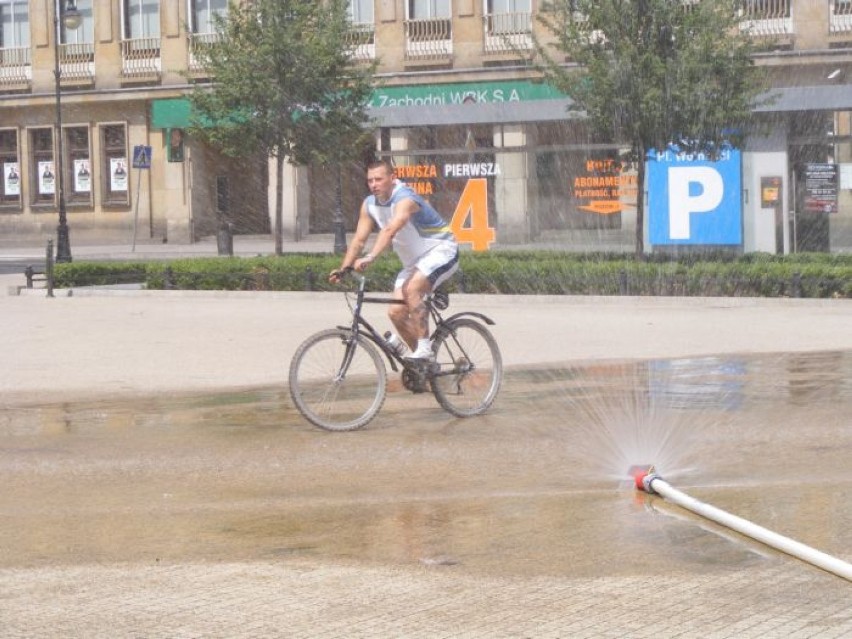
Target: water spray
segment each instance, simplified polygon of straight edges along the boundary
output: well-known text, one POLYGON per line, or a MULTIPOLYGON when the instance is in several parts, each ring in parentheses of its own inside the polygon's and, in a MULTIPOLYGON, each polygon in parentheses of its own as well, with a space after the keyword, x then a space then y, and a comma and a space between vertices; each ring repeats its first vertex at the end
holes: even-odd
POLYGON ((769 530, 754 523, 702 502, 674 488, 656 473, 653 466, 633 466, 627 471, 633 479, 637 489, 646 493, 660 496, 670 502, 775 549, 804 561, 852 582, 852 564, 822 552, 804 544, 769 530))

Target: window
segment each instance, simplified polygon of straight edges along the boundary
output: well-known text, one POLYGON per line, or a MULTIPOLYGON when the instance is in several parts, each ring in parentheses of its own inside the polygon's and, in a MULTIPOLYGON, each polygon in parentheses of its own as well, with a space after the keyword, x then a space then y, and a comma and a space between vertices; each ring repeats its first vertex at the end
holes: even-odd
POLYGON ((30 46, 30 27, 27 0, 0 0, 0 48, 25 48, 30 46))
POLYGON ((222 18, 227 17, 228 5, 228 0, 189 0, 190 4, 190 29, 192 33, 215 33, 216 29, 214 16, 218 15, 222 18))
MULTIPOLYGON (((491 34, 501 34, 508 35, 524 33, 530 33, 532 29, 531 15, 531 0, 486 0, 486 33, 491 34)), ((513 43, 517 46, 521 43, 513 43)))
POLYGON ((419 60, 445 60, 452 55, 452 25, 450 0, 408 0, 406 4, 407 18, 405 22, 406 59, 419 60))
POLYGON ((56 184, 54 168, 53 137, 54 133, 53 128, 39 128, 29 130, 30 158, 29 173, 32 193, 31 202, 36 205, 53 205, 56 191, 56 184))
POLYGON ((76 5, 81 17, 81 24, 75 29, 68 29, 63 25, 61 30, 62 32, 62 43, 67 44, 90 44, 94 43, 93 0, 77 0, 76 5))
POLYGON ((348 9, 351 22, 355 24, 374 24, 374 4, 373 0, 350 0, 348 9))
POLYGON ((102 180, 104 205, 129 205, 129 173, 127 153, 126 128, 125 124, 114 124, 100 126, 102 155, 101 175, 106 177, 102 180))
POLYGON ((407 5, 408 19, 413 20, 439 18, 451 18, 451 9, 450 0, 408 0, 407 5))
POLYGON ((65 190, 68 195, 68 203, 91 203, 92 197, 92 169, 89 144, 89 127, 83 126, 79 127, 69 127, 64 130, 64 147, 67 156, 64 164, 71 174, 65 176, 65 190))
POLYGON ((19 208, 21 203, 21 183, 20 166, 18 152, 18 135, 15 129, 0 130, 0 170, 2 170, 3 178, 0 182, 0 206, 19 208))
POLYGON ((124 26, 124 39, 156 38, 160 36, 159 0, 124 0, 123 8, 124 26))
POLYGON ((531 0, 486 0, 486 12, 491 14, 520 13, 531 13, 531 0))

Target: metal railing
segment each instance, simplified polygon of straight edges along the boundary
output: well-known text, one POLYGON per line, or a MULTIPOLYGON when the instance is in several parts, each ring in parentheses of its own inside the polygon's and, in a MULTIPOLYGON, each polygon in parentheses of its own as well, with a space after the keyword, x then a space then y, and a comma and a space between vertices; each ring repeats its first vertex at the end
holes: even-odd
POLYGON ((94 43, 70 43, 60 45, 59 53, 61 76, 62 79, 76 80, 93 80, 95 76, 94 53, 94 43))
POLYGON ((32 73, 31 50, 29 47, 17 47, 15 48, 4 48, 0 49, 0 88, 4 87, 25 85, 30 83, 32 79, 32 73))
POLYGON ((789 35, 793 34, 793 26, 791 10, 791 0, 742 0, 740 30, 747 34, 760 37, 789 35))
POLYGON ((188 33, 188 70, 193 73, 202 73, 206 71, 205 62, 206 58, 204 51, 221 40, 220 33, 214 32, 208 32, 206 33, 188 33))
POLYGON ((841 33, 852 32, 852 0, 830 0, 829 27, 829 34, 841 33))
POLYGON ((159 37, 150 37, 124 40, 121 42, 122 64, 122 77, 136 79, 151 79, 159 77, 161 69, 161 42, 159 37))
POLYGON ((405 59, 410 60, 443 60, 451 57, 453 52, 451 18, 434 18, 428 19, 405 20, 404 24, 405 32, 405 59))
POLYGON ((484 54, 512 54, 519 50, 527 51, 532 49, 532 13, 495 13, 483 15, 484 37, 484 54))
POLYGON ((369 62, 375 59, 376 55, 375 32, 375 25, 371 23, 353 23, 345 41, 353 61, 369 62))

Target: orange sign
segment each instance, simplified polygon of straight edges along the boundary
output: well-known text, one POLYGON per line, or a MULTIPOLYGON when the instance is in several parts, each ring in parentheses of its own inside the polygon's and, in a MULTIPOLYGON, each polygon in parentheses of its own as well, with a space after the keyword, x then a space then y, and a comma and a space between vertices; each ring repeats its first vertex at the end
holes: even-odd
POLYGON ((575 176, 573 184, 573 197, 577 200, 586 202, 578 205, 579 209, 600 215, 609 215, 617 213, 625 209, 629 205, 622 202, 623 197, 635 200, 638 192, 636 175, 622 173, 622 164, 616 160, 607 159, 603 160, 587 160, 586 165, 586 174, 575 176))
POLYGON ((418 194, 422 196, 430 196, 434 194, 435 190, 434 180, 438 174, 436 165, 432 164, 417 164, 415 165, 400 165, 395 167, 395 172, 397 177, 402 180, 418 194))
POLYGON ((487 179, 483 178, 477 178, 468 180, 452 217, 451 228, 459 243, 466 243, 471 245, 474 251, 487 251, 496 238, 496 230, 490 226, 488 218, 487 179))
POLYGON ((602 215, 607 215, 617 213, 627 207, 619 201, 615 200, 598 200, 592 201, 587 205, 582 205, 578 207, 579 209, 602 215))

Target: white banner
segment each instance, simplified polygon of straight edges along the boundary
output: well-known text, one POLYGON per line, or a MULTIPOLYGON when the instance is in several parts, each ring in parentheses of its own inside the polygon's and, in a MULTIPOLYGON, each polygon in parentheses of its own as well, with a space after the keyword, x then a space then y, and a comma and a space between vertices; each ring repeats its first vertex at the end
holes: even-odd
POLYGON ((44 195, 53 195, 55 192, 55 178, 53 161, 40 161, 38 164, 38 174, 39 194, 44 195))
POLYGON ((128 175, 126 158, 110 158, 110 191, 128 191, 128 175))
POLYGON ((6 196, 20 196, 20 176, 18 162, 8 162, 4 164, 3 170, 4 176, 4 192, 6 196))
POLYGON ((88 159, 74 159, 74 191, 78 193, 91 193, 91 182, 90 163, 88 159))

